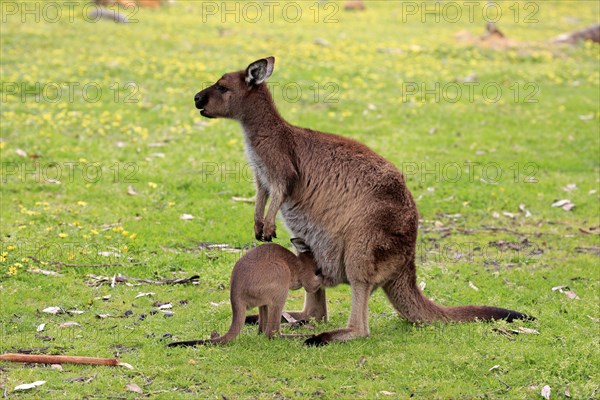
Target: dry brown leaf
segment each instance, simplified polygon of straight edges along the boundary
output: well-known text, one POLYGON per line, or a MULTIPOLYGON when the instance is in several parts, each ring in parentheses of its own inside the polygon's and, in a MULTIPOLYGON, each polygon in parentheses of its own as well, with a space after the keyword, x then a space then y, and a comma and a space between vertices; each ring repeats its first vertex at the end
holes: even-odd
POLYGON ((62 308, 55 306, 51 307, 48 307, 43 310, 42 311, 42 312, 51 314, 55 315, 61 313, 65 312, 64 311, 62 308))
POLYGON ((34 382, 29 384, 25 384, 19 385, 14 388, 14 391, 27 390, 40 386, 46 383, 46 381, 36 381, 34 382))
POLYGON ((135 393, 143 394, 143 390, 136 384, 134 383, 130 383, 126 385, 125 389, 128 391, 137 392, 135 393))
POLYGON ((137 190, 131 185, 129 185, 127 189, 127 194, 131 196, 137 196, 138 194, 137 190))
POLYGON ((256 199, 255 197, 248 198, 240 197, 232 197, 232 200, 236 202, 253 203, 255 203, 256 199))
POLYGON ((81 325, 79 323, 71 321, 67 322, 65 322, 59 325, 60 328, 76 327, 80 327, 81 325))
POLYGON ((547 400, 550 400, 551 390, 551 388, 547 385, 546 385, 542 388, 541 393, 542 397, 547 400))

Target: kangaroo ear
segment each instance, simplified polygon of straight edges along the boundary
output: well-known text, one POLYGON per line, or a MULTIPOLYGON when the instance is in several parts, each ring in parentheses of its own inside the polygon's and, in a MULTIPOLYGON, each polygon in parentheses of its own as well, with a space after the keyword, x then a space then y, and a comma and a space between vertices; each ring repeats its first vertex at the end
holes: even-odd
POLYGON ((262 59, 258 60, 252 63, 247 67, 245 75, 245 81, 248 86, 258 85, 265 81, 266 79, 270 77, 273 71, 275 61, 274 57, 269 57, 262 59))
POLYGON ((292 238, 291 241, 294 246, 299 253, 306 253, 311 251, 311 250, 307 244, 300 238, 292 238))

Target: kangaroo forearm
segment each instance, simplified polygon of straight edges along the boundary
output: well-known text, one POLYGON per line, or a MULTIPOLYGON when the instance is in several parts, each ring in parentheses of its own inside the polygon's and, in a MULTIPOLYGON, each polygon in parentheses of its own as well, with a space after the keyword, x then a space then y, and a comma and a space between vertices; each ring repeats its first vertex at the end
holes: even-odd
POLYGON ((265 223, 267 223, 271 225, 275 225, 275 220, 277 213, 281 207, 285 199, 284 193, 282 189, 277 189, 272 192, 271 197, 271 201, 268 208, 266 215, 264 219, 265 223))
POLYGON ((269 196, 267 190, 260 186, 257 189, 254 216, 255 222, 262 222, 264 218, 264 214, 267 201, 269 196))

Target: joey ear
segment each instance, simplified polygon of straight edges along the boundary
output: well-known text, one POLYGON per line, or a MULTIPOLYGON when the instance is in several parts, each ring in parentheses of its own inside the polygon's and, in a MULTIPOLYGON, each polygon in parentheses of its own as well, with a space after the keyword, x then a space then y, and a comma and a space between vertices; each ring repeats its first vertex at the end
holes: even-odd
POLYGON ((248 86, 258 85, 265 81, 266 79, 270 77, 273 71, 275 60, 273 56, 258 60, 252 63, 247 67, 245 75, 245 81, 248 86))
POLYGON ((296 249, 299 253, 306 253, 311 251, 310 247, 305 243, 303 239, 299 238, 292 238, 290 240, 296 249))

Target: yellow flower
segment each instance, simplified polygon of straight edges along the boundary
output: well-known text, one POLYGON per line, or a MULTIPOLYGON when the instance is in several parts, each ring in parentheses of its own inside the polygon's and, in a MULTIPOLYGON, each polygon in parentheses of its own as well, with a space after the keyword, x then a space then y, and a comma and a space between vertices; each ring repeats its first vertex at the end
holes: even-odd
POLYGON ((53 227, 47 227, 46 230, 48 232, 52 231, 53 229, 53 227))
POLYGON ((125 230, 125 231, 122 232, 123 237, 124 236, 128 236, 129 234, 129 232, 125 230))
POLYGON ((156 188, 158 185, 156 183, 152 182, 148 182, 148 186, 151 188, 156 188))
POLYGON ((68 234, 64 233, 60 232, 62 233, 60 233, 57 235, 61 238, 65 238, 68 237, 68 234))
POLYGON ((6 145, 6 142, 0 142, 0 149, 4 149, 5 145, 6 145))
POLYGON ((6 261, 6 257, 4 256, 0 256, 0 262, 2 262, 6 261))
POLYGON ((104 237, 108 240, 109 240, 113 237, 111 235, 107 235, 104 237))
POLYGON ((17 249, 15 248, 17 247, 13 245, 9 245, 8 247, 7 245, 7 250, 10 251, 17 249))
POLYGON ((10 266, 12 267, 9 267, 9 270, 7 274, 11 276, 12 276, 16 275, 17 271, 17 270, 14 266, 10 266))
POLYGON ((137 236, 137 234, 135 233, 132 234, 128 237, 132 240, 134 240, 137 236))
POLYGON ((27 263, 31 261, 29 258, 22 258, 21 261, 27 263))
POLYGON ((77 203, 78 205, 83 207, 87 206, 88 203, 84 201, 78 201, 77 203))
POLYGON ((94 235, 98 235, 99 233, 97 230, 93 229, 92 228, 91 233, 94 235))

